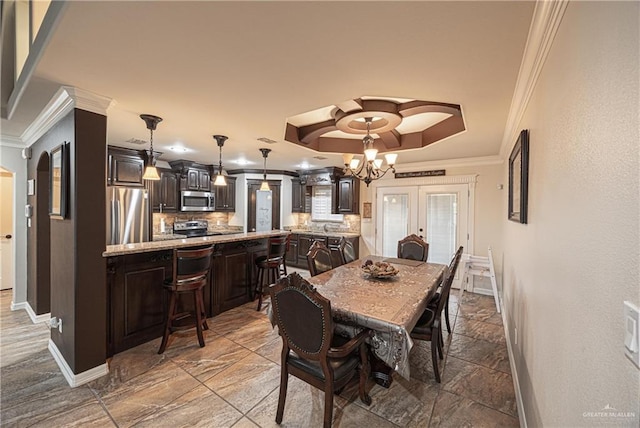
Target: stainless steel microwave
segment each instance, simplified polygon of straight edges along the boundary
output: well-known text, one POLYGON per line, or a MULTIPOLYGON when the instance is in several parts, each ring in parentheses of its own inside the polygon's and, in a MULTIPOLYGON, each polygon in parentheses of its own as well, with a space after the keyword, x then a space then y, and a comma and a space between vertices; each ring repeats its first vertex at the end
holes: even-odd
POLYGON ((180 206, 180 211, 186 212, 201 211, 215 211, 215 194, 211 192, 193 191, 181 191, 180 206))

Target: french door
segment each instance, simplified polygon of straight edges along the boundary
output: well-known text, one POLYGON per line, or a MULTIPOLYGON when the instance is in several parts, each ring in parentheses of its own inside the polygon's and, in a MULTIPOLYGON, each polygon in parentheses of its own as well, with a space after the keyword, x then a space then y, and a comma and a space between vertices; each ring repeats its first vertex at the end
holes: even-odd
MULTIPOLYGON (((422 237, 429 243, 429 251, 428 262, 448 264, 452 256, 460 245, 464 246, 467 253, 469 238, 469 186, 465 184, 455 184, 451 185, 436 185, 393 187, 378 187, 376 197, 377 204, 376 227, 376 253, 388 257, 397 257, 397 241, 412 233, 422 237)), ((458 272, 452 286, 459 288, 462 275, 458 272)))

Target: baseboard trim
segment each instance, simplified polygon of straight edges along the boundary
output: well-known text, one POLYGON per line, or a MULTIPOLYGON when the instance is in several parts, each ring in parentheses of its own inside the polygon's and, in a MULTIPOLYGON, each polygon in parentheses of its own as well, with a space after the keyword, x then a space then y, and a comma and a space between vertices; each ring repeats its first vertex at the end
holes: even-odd
POLYGON ((54 358, 67 382, 73 388, 82 385, 99 378, 109 373, 108 366, 106 362, 103 364, 78 374, 74 374, 64 358, 55 344, 50 338, 47 347, 54 358))
POLYGON ((26 306, 27 304, 26 302, 14 303, 12 300, 10 308, 12 312, 13 311, 19 310, 23 309, 26 310, 26 306))
POLYGON ((35 324, 49 321, 51 317, 51 313, 48 313, 37 315, 28 302, 25 302, 25 308, 24 308, 27 312, 33 324, 34 323, 35 324))
POLYGON ((502 299, 500 296, 500 305, 502 309, 501 313, 505 335, 509 359, 511 372, 515 391, 517 408, 520 426, 522 428, 527 428, 527 424, 522 396, 518 378, 513 351, 511 345, 509 330, 507 322, 506 309, 502 299))
POLYGON ((493 294, 492 290, 488 289, 481 288, 477 287, 474 287, 472 291, 472 293, 489 296, 492 296, 493 298, 493 294))

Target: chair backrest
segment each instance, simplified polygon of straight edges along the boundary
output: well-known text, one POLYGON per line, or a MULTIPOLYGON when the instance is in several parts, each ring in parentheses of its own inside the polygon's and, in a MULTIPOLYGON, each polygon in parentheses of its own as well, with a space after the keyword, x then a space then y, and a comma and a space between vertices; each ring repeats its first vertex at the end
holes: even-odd
POLYGON ((280 258, 284 258, 287 248, 288 235, 286 236, 275 236, 269 237, 268 242, 268 259, 280 258))
POLYGON ((333 269, 331 253, 327 246, 321 242, 314 241, 306 257, 307 257, 308 265, 311 276, 315 276, 319 274, 333 269))
POLYGON ((429 245, 421 238, 415 234, 411 234, 398 242, 397 251, 397 257, 404 259, 418 260, 426 262, 427 261, 429 245))
POLYGON ((339 243, 339 250, 342 264, 346 264, 354 261, 357 259, 355 251, 353 244, 344 237, 342 237, 339 243))
POLYGON ((178 287, 188 284, 195 285, 196 282, 205 280, 209 272, 212 260, 213 246, 196 249, 174 249, 173 256, 173 286, 178 287))
POLYGON ((302 358, 317 361, 327 358, 327 353, 330 347, 333 334, 333 326, 330 301, 319 294, 314 287, 297 273, 293 273, 280 279, 268 288, 271 299, 274 322, 277 324, 279 333, 286 347, 292 350, 302 358))
POLYGON ((442 297, 438 301, 437 310, 436 315, 439 317, 443 310, 445 305, 448 301, 448 297, 456 272, 463 250, 463 246, 460 246, 452 258, 447 272, 443 280, 442 285, 442 291, 441 289, 442 297))

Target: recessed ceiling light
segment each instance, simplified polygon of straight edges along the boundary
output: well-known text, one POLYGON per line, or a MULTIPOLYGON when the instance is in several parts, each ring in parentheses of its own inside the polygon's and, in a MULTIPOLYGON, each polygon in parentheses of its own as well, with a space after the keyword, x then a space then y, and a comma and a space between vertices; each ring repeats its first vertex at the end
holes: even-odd
POLYGON ((302 162, 301 164, 297 165, 296 166, 302 169, 308 169, 312 166, 310 164, 306 162, 302 162))
POLYGON ((254 163, 254 162, 249 161, 245 159, 239 159, 235 160, 230 160, 231 163, 234 163, 238 165, 248 165, 254 163))
POLYGON ((187 152, 190 150, 182 146, 172 146, 168 149, 174 152, 187 152))

